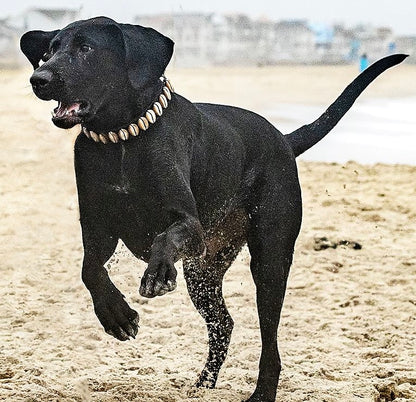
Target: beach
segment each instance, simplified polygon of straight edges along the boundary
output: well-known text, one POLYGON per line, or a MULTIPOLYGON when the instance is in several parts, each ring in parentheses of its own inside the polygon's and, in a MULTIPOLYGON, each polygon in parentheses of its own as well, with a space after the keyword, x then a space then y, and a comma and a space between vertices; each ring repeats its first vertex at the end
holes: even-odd
MULTIPOLYGON (((244 249, 226 275, 224 283, 225 300, 235 323, 228 355, 214 390, 196 389, 193 385, 206 360, 207 342, 204 322, 192 305, 187 293, 180 263, 177 290, 154 300, 142 298, 137 291, 146 265, 134 258, 122 244, 107 265, 111 278, 140 316, 140 328, 136 340, 120 342, 105 334, 94 313, 91 299, 81 280, 82 248, 73 163, 73 145, 80 128, 63 131, 53 126, 49 115, 56 102, 42 102, 33 95, 28 81, 31 71, 27 70, 1 71, 0 130, 0 223, 0 401, 239 401, 248 397, 255 387, 260 351, 260 338, 255 302, 255 291, 249 269, 250 254, 244 249)), ((369 87, 351 111, 322 144, 323 150, 299 160, 299 174, 303 193, 304 213, 302 228, 297 243, 279 330, 279 346, 283 365, 277 399, 284 402, 311 401, 416 401, 416 395, 416 182, 415 131, 413 106, 416 98, 416 66, 403 64, 386 72, 369 87), (399 143, 388 146, 394 127, 399 143)), ((279 66, 258 68, 170 69, 167 74, 178 92, 193 101, 230 104, 253 110, 269 119, 285 133, 318 117, 357 74, 357 66, 279 66)))

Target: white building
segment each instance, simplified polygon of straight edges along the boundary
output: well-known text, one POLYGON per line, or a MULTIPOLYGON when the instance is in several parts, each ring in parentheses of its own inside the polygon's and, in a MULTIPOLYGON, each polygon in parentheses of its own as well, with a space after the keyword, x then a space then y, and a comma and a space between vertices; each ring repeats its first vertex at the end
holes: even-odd
POLYGON ((7 67, 13 67, 27 65, 27 62, 20 50, 19 42, 22 34, 29 30, 43 30, 47 31, 60 29, 79 18, 80 13, 80 9, 54 8, 30 8, 24 12, 15 16, 10 17, 0 22, 0 65, 7 67))
POLYGON ((315 45, 315 34, 309 27, 306 20, 289 20, 287 21, 282 21, 277 23, 275 29, 276 40, 275 51, 272 57, 274 62, 301 63, 310 63, 316 58, 315 45))
POLYGON ((33 7, 18 15, 8 19, 10 25, 16 27, 21 33, 30 30, 35 30, 39 29, 47 31, 61 29, 70 23, 80 18, 80 9, 60 8, 41 8, 33 7))

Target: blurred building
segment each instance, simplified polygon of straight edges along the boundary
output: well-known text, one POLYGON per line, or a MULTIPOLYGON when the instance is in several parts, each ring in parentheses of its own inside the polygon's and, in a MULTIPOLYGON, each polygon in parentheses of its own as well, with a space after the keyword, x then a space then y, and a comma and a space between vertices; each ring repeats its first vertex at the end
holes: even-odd
POLYGON ((393 32, 390 28, 386 27, 368 27, 361 25, 355 28, 354 33, 356 38, 359 42, 360 46, 360 53, 369 55, 370 60, 377 59, 389 53, 390 44, 394 43, 394 37, 393 32))
POLYGON ((397 37, 395 41, 396 47, 396 51, 402 53, 414 56, 409 58, 409 61, 415 64, 416 62, 416 35, 412 36, 401 36, 397 37))
POLYGON ((281 62, 304 62, 314 49, 314 34, 308 27, 307 21, 301 20, 275 22, 268 20, 255 21, 243 14, 231 14, 223 16, 212 14, 161 14, 159 15, 143 15, 135 17, 135 23, 155 28, 175 41, 175 52, 174 61, 175 65, 184 66, 219 65, 262 65, 275 64, 281 62))
POLYGON ((29 9, 24 12, 0 21, 0 66, 5 67, 15 67, 21 65, 26 65, 26 61, 20 51, 19 43, 21 35, 26 31, 39 29, 47 31, 59 29, 80 18, 80 9, 60 8, 39 8, 35 7, 29 9))
POLYGON ((16 33, 14 28, 10 26, 7 20, 0 20, 0 67, 16 67, 18 55, 17 54, 18 50, 16 46, 17 42, 16 33))
MULTIPOLYGON (((326 64, 357 63, 361 54, 366 53, 371 62, 394 51, 416 54, 416 36, 396 37, 389 27, 375 27, 362 25, 347 28, 342 25, 321 24, 311 23, 306 20, 292 20, 274 21, 267 18, 254 19, 244 14, 233 14, 221 15, 210 13, 167 13, 151 15, 139 15, 134 18, 134 23, 154 28, 175 41, 175 50, 173 60, 173 65, 190 67, 217 65, 270 65, 282 63, 305 64, 326 64)), ((35 29, 50 30, 59 29, 82 17, 82 10, 62 7, 54 8, 39 8, 35 7, 13 17, 0 20, 0 65, 9 66, 26 63, 19 50, 19 38, 24 31, 35 29)), ((415 57, 409 61, 416 62, 415 57)))
MULTIPOLYGON (((393 31, 387 27, 376 27, 360 25, 352 28, 341 25, 315 24, 302 20, 273 21, 266 19, 255 20, 244 14, 231 14, 223 16, 212 14, 162 14, 158 15, 140 15, 135 18, 135 22, 141 25, 153 27, 175 40, 175 50, 174 63, 179 66, 232 65, 265 65, 283 63, 312 64, 336 64, 357 62, 361 54, 366 53, 371 61, 375 60, 398 49, 393 31)), ((402 47, 412 47, 411 37, 400 41, 402 47)))
POLYGON ((26 32, 24 31, 40 29, 47 31, 59 29, 80 18, 80 13, 81 9, 61 8, 39 8, 35 7, 29 9, 22 13, 9 19, 9 23, 21 31, 26 32))
POLYGON ((316 40, 315 35, 306 20, 289 20, 276 23, 274 29, 275 36, 274 41, 274 47, 271 52, 268 52, 269 61, 273 63, 303 63, 312 62, 315 57, 315 44, 316 40))
POLYGON ((175 41, 175 60, 180 60, 180 63, 187 66, 204 65, 209 63, 209 59, 211 47, 211 43, 214 39, 214 25, 212 19, 214 15, 208 14, 156 14, 158 15, 136 16, 134 23, 144 26, 152 27, 175 41))

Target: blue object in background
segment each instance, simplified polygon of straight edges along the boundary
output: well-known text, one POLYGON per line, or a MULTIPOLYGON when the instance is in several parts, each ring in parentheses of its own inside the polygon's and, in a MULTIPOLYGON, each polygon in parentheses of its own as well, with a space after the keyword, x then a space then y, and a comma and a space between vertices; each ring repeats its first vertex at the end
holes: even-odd
POLYGON ((396 46, 395 42, 390 42, 388 45, 388 50, 389 54, 394 54, 396 51, 396 46))
POLYGON ((368 55, 364 54, 360 57, 359 66, 360 72, 364 71, 369 65, 369 61, 367 56, 368 55))
POLYGON ((357 39, 353 39, 351 42, 349 57, 349 60, 356 62, 358 59, 359 50, 361 46, 361 44, 359 40, 357 39))

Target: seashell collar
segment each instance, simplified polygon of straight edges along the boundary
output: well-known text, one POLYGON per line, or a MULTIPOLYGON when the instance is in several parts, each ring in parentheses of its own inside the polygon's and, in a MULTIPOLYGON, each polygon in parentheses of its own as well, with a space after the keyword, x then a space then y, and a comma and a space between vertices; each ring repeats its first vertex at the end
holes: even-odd
POLYGON ((146 112, 144 116, 140 117, 136 122, 129 124, 127 128, 121 128, 118 132, 112 131, 105 133, 96 133, 82 126, 82 132, 89 138, 98 143, 108 144, 109 143, 117 143, 120 141, 126 141, 131 136, 135 137, 139 135, 140 131, 146 131, 150 125, 156 122, 157 118, 163 114, 163 109, 167 109, 169 101, 172 99, 172 93, 174 93, 174 88, 168 79, 164 76, 160 78, 164 85, 162 91, 158 98, 146 112))

